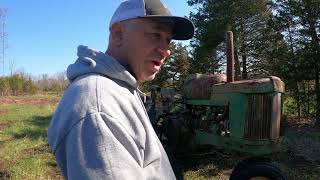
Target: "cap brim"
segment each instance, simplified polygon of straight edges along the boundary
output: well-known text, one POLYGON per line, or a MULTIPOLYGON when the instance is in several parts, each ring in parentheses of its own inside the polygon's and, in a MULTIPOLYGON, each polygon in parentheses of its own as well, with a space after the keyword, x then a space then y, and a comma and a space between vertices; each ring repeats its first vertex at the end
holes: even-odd
POLYGON ((192 38, 194 34, 194 26, 192 22, 188 19, 183 17, 174 16, 170 16, 152 15, 148 15, 146 16, 140 16, 140 18, 164 18, 169 19, 174 23, 172 31, 172 39, 177 40, 187 40, 192 38))

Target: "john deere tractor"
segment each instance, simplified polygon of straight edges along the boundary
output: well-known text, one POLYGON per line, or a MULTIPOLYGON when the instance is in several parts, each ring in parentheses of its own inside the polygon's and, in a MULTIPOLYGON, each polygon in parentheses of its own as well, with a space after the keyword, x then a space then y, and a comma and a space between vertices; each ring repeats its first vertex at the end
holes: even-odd
MULTIPOLYGON (((189 76, 184 82, 181 95, 181 106, 174 111, 158 110, 157 121, 153 124, 158 124, 159 132, 163 132, 167 140, 169 145, 178 148, 182 146, 185 150, 187 146, 191 151, 202 145, 212 145, 238 151, 248 153, 250 157, 240 162, 234 169, 230 177, 231 180, 254 179, 286 179, 286 174, 266 159, 267 155, 278 152, 280 148, 281 138, 281 128, 280 128, 282 113, 282 94, 285 92, 284 85, 280 78, 273 76, 257 79, 234 81, 234 65, 232 32, 228 32, 227 40, 228 59, 227 76, 220 74, 211 75, 207 74, 194 74, 189 76)), ((162 92, 158 89, 153 92, 153 96, 158 92, 162 92)), ((163 101, 162 106, 163 108, 168 102, 163 101)))

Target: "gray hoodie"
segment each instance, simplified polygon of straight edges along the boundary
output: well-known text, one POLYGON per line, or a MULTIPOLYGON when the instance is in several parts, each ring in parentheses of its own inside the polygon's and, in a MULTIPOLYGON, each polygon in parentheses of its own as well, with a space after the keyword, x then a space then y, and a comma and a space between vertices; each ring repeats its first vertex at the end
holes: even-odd
POLYGON ((153 129, 145 109, 139 96, 138 83, 134 77, 117 61, 105 54, 83 46, 78 46, 78 60, 67 68, 67 78, 72 82, 64 94, 51 121, 48 132, 48 141, 63 175, 67 179, 74 179, 78 180, 87 179, 165 179, 163 180, 176 179, 166 153, 153 129))

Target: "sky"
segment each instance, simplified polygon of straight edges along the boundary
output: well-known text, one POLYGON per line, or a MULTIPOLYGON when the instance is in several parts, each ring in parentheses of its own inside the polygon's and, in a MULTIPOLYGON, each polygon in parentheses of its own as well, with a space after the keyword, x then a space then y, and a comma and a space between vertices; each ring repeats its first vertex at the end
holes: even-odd
MULTIPOLYGON (((0 8, 7 8, 5 28, 6 37, 5 62, 5 70, 4 74, 8 75, 11 69, 31 74, 33 76, 38 76, 44 74, 52 75, 66 70, 67 66, 76 60, 76 50, 79 45, 84 45, 103 52, 107 49, 109 32, 108 31, 108 25, 113 13, 122 0, 0 0, 0 8)), ((161 0, 171 11, 172 15, 183 16, 188 16, 192 9, 187 4, 187 0, 161 0)), ((0 75, 3 76, 3 71, 2 64, 0 64, 0 75)))

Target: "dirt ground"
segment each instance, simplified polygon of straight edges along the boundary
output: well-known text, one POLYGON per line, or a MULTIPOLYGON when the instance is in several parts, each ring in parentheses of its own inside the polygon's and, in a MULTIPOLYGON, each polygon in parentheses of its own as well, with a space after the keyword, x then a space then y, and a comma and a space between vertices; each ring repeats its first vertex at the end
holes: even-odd
MULTIPOLYGON (((58 103, 59 99, 57 98, 51 98, 49 99, 44 97, 32 98, 28 98, 10 97, 0 97, 0 104, 11 104, 28 105, 53 105, 57 103, 58 103)), ((5 111, 3 112, 0 109, 0 115, 1 113, 5 113, 5 111)))
MULTIPOLYGON (((289 117, 285 123, 285 131, 281 146, 281 151, 270 156, 271 162, 277 166, 285 172, 290 180, 298 180, 303 179, 312 180, 316 180, 320 179, 320 129, 314 127, 314 119, 310 118, 301 118, 300 120, 294 117, 289 117)), ((231 173, 236 164, 248 156, 241 153, 212 146, 204 147, 197 152, 184 154, 180 155, 172 151, 167 147, 168 154, 176 175, 178 179, 204 179, 211 179, 228 180, 231 173)))
POLYGON ((0 160, 0 179, 5 179, 3 180, 8 179, 10 178, 10 174, 7 170, 3 162, 0 160))
POLYGON ((311 117, 303 117, 299 119, 298 118, 293 116, 288 116, 286 122, 285 121, 287 130, 301 132, 320 132, 320 128, 317 128, 314 126, 315 122, 315 118, 311 117))

